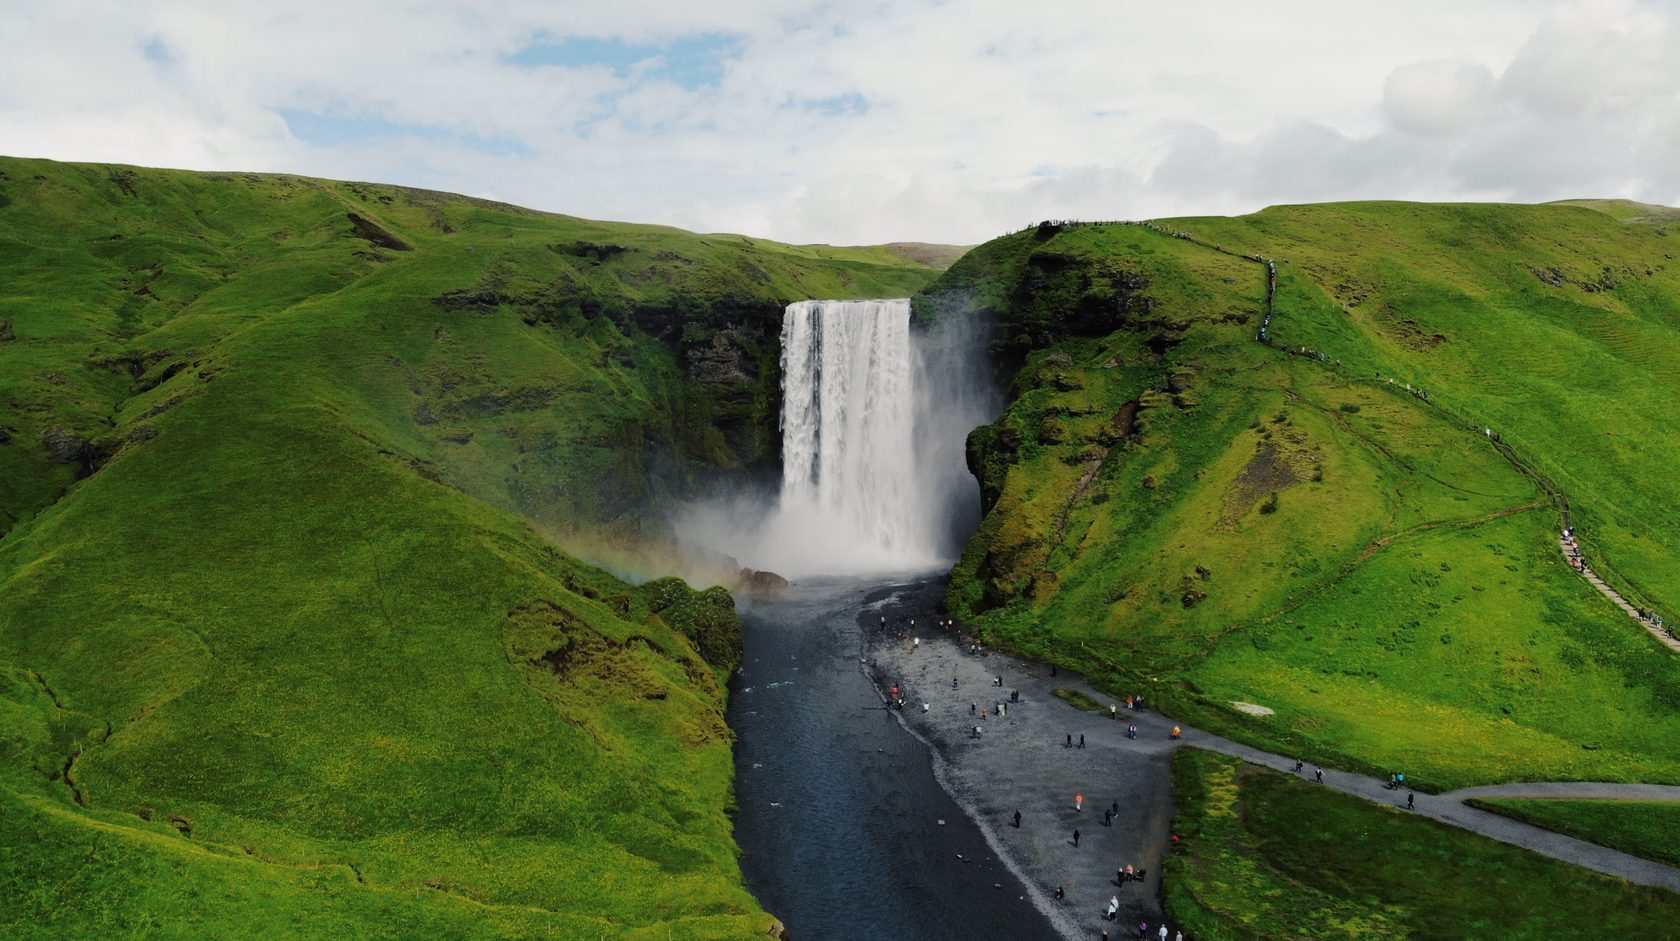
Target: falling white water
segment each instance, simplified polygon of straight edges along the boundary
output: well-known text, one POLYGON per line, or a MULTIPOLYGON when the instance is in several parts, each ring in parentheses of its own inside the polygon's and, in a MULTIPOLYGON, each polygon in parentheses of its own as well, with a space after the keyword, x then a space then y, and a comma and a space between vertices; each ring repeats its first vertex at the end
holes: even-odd
POLYGON ((979 490, 964 461, 967 432, 992 419, 1001 405, 987 368, 983 325, 955 319, 928 329, 911 330, 909 299, 861 301, 800 301, 785 308, 782 332, 782 481, 769 506, 749 493, 693 503, 674 524, 679 542, 728 556, 743 565, 790 576, 924 572, 949 566, 979 521, 979 490))
POLYGON ((786 308, 783 326, 783 478, 780 499, 781 515, 799 523, 807 534, 822 532, 832 547, 866 555, 887 569, 934 563, 934 544, 917 504, 918 476, 908 299, 867 301, 801 301, 786 308))

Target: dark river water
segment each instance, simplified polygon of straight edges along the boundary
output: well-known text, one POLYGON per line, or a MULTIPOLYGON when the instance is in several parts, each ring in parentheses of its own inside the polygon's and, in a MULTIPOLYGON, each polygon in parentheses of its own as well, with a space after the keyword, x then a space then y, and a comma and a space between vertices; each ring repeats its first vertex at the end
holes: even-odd
POLYGON ((733 681, 728 720, 736 734, 737 806, 735 832, 747 885, 766 908, 785 922, 792 941, 918 941, 1054 938, 1054 929, 1024 898, 1020 883, 995 857, 978 830, 935 781, 927 748, 899 725, 862 669, 863 624, 876 625, 881 614, 870 602, 883 594, 880 581, 834 580, 798 582, 783 598, 744 610, 745 663, 733 681))

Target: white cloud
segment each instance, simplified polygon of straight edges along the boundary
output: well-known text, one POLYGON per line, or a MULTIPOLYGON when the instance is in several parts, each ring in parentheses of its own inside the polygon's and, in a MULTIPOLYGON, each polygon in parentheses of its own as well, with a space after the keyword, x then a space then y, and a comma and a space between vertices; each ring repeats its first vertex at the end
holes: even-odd
POLYGON ((1405 5, 1304 0, 1266 4, 1170 4, 1080 0, 826 4, 816 0, 512 2, 495 7, 465 2, 227 4, 194 0, 118 4, 32 3, 0 18, 0 153, 213 169, 275 170, 406 183, 460 191, 573 214, 733 230, 797 241, 978 240, 1045 216, 1128 217, 1249 210, 1274 202, 1347 198, 1538 199, 1600 194, 1680 202, 1680 52, 1676 10, 1666 3, 1419 0, 1405 5), (595 40, 601 61, 520 65, 511 60, 521 49, 571 38, 595 40), (696 75, 683 75, 685 56, 715 57, 696 75))

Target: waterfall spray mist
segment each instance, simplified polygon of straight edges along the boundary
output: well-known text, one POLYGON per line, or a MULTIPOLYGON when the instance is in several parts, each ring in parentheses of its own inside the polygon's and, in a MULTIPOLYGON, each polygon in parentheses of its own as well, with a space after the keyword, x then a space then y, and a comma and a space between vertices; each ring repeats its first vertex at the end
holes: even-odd
POLYGON ((783 476, 774 506, 753 506, 750 500, 709 501, 693 508, 675 525, 681 539, 732 556, 747 565, 791 576, 915 572, 948 567, 979 522, 979 493, 964 460, 967 432, 993 418, 1002 404, 986 366, 984 327, 957 318, 926 329, 911 329, 909 299, 862 301, 801 301, 786 308, 782 330, 783 476))

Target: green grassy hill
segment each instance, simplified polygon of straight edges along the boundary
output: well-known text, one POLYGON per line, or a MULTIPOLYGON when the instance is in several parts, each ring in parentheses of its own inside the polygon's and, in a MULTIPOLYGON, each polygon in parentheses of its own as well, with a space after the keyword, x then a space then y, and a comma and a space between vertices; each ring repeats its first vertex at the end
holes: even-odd
POLYGON ((1120 695, 1141 691, 1191 721, 1305 758, 1383 773, 1400 768, 1426 788, 1518 779, 1680 780, 1680 662, 1569 570, 1555 544, 1565 505, 1598 569, 1635 601, 1673 612, 1680 603, 1680 427, 1665 419, 1680 370, 1680 245, 1667 229, 1572 206, 1460 206, 1375 203, 1272 208, 1245 218, 1171 220, 1149 225, 1040 226, 976 247, 916 302, 923 317, 987 310, 1001 319, 1000 353, 1015 372, 1008 411, 969 441, 989 513, 952 578, 952 606, 997 641, 1085 670, 1120 695), (1263 257, 1280 262, 1270 345, 1256 340, 1268 303, 1263 257))
POLYGON ((892 248, 833 249, 597 223, 427 192, 279 176, 200 174, 0 159, 0 853, 0 934, 9 937, 749 937, 770 922, 741 885, 728 818, 733 774, 722 684, 740 653, 730 596, 665 580, 633 588, 564 554, 549 536, 588 535, 627 548, 664 500, 706 469, 774 463, 775 347, 781 305, 797 297, 909 294, 933 275, 892 248))

